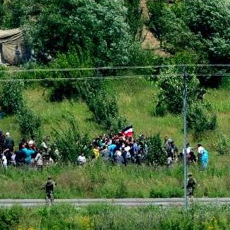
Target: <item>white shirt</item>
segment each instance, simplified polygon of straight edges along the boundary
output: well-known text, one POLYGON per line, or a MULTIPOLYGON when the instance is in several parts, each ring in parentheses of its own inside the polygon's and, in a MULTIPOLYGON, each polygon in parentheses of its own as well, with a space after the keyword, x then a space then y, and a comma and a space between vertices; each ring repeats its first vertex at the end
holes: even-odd
POLYGON ((82 155, 78 156, 77 161, 80 163, 86 163, 86 157, 84 156, 80 156, 82 155))
POLYGON ((39 153, 38 153, 35 159, 35 160, 37 163, 37 165, 42 166, 43 164, 43 159, 41 154, 39 153))
POLYGON ((201 147, 198 147, 198 153, 200 154, 205 150, 203 146, 199 146, 201 147))
POLYGON ((7 159, 5 155, 3 155, 2 158, 2 163, 4 167, 7 167, 7 159))
POLYGON ((191 147, 187 147, 186 149, 186 153, 189 154, 191 152, 192 148, 191 147))

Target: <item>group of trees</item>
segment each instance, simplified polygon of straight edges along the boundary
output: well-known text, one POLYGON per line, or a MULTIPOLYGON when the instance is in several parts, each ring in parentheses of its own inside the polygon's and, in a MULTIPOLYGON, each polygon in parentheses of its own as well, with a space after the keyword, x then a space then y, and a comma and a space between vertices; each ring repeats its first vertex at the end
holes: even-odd
MULTIPOLYGON (((164 0, 146 0, 149 13, 148 29, 161 41, 161 48, 169 53, 169 57, 161 58, 142 49, 137 35, 142 29, 143 24, 142 9, 139 0, 50 0, 0 0, 0 29, 7 29, 19 27, 23 30, 26 43, 34 52, 34 56, 37 62, 31 64, 33 68, 61 68, 84 67, 113 66, 166 64, 229 63, 230 59, 230 37, 229 33, 230 15, 230 4, 229 0, 214 1, 206 0, 184 1, 177 0, 169 2, 164 0)), ((56 81, 43 84, 50 89, 50 100, 57 101, 66 98, 80 98, 85 100, 94 115, 95 121, 112 131, 120 129, 126 122, 119 114, 115 96, 108 93, 102 81, 85 81, 56 81)), ((190 110, 188 114, 189 128, 199 132, 202 125, 202 130, 212 129, 216 128, 216 117, 210 105, 203 100, 203 85, 216 86, 221 82, 213 73, 224 72, 228 69, 214 69, 193 67, 188 69, 188 102, 190 110), (196 76, 197 72, 207 75, 200 78, 196 76)), ((157 82, 160 89, 156 111, 156 115, 163 115, 167 112, 178 114, 182 112, 182 94, 183 88, 182 79, 176 75, 183 72, 181 67, 159 71, 160 76, 157 82)), ((36 73, 41 78, 47 77, 58 78, 85 78, 93 76, 105 76, 108 72, 90 71, 43 73, 36 73)), ((2 109, 7 113, 15 113, 22 117, 18 111, 22 111, 26 114, 20 93, 20 89, 15 91, 20 97, 14 100, 15 95, 10 95, 11 99, 6 97, 1 103, 2 109)), ((1 95, 7 95, 8 88, 15 85, 6 84, 1 95)), ((114 70, 111 74, 118 74, 114 70)), ((35 125, 39 126, 39 122, 35 125)))

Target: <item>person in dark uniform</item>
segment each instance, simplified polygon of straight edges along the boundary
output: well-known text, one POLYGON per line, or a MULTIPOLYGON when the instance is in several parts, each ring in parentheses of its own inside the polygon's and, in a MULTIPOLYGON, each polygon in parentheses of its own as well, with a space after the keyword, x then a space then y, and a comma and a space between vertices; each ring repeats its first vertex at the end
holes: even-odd
POLYGON ((188 174, 187 189, 187 196, 191 198, 193 197, 196 186, 196 181, 193 177, 191 173, 188 174))
POLYGON ((42 188, 45 189, 46 195, 46 199, 45 197, 47 204, 51 203, 52 204, 54 200, 54 194, 53 196, 54 189, 56 185, 56 184, 52 179, 51 177, 48 177, 48 179, 44 187, 42 188))

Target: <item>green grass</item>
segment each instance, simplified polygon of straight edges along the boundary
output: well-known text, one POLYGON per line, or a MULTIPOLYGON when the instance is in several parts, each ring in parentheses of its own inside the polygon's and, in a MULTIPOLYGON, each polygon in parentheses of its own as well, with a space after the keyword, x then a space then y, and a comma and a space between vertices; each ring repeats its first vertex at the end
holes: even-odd
MULTIPOLYGON (((2 170, 0 177, 1 182, 0 191, 0 198, 43 198, 43 193, 39 188, 44 182, 48 175, 53 175, 57 181, 59 186, 57 187, 56 196, 60 198, 91 197, 141 197, 160 196, 164 197, 183 196, 183 191, 181 188, 183 184, 183 171, 181 167, 176 165, 170 169, 163 168, 158 170, 148 167, 142 167, 130 166, 126 168, 106 166, 95 162, 83 168, 73 167, 54 167, 46 170, 41 174, 33 170, 24 171, 26 170, 9 169, 5 175, 2 170)), ((116 93, 120 112, 134 127, 136 136, 142 133, 148 135, 160 133, 163 139, 163 135, 168 135, 174 139, 180 150, 182 149, 183 140, 182 123, 182 117, 178 116, 168 115, 162 118, 153 116, 154 108, 156 103, 158 90, 155 85, 148 81, 142 80, 116 80, 107 82, 107 89, 116 93)), ((229 136, 230 132, 230 108, 229 104, 230 92, 229 87, 224 87, 217 90, 213 89, 208 90, 206 97, 216 109, 218 113, 218 127, 216 131, 211 131, 207 132, 198 140, 189 134, 188 139, 192 146, 196 146, 199 141, 209 150, 211 162, 207 172, 203 172, 195 167, 190 169, 194 174, 199 184, 195 195, 201 197, 206 195, 211 197, 224 196, 230 196, 230 185, 229 181, 230 173, 229 166, 230 156, 218 156, 214 147, 219 133, 222 132, 229 136)), ((89 134, 91 139, 105 132, 102 128, 93 121, 93 116, 84 101, 73 101, 65 100, 59 103, 51 102, 47 100, 48 91, 41 87, 27 88, 24 95, 30 107, 43 118, 43 135, 50 134, 53 126, 58 127, 66 125, 63 115, 69 112, 73 113, 77 121, 81 131, 89 134)), ((15 139, 17 144, 20 138, 17 125, 14 117, 6 117, 0 121, 0 127, 5 132, 9 131, 15 139)))
MULTIPOLYGON (((169 114, 164 117, 154 117, 153 114, 157 99, 158 90, 155 83, 141 79, 134 80, 127 79, 125 80, 111 80, 106 82, 107 88, 109 91, 114 92, 117 98, 120 114, 127 118, 128 122, 134 126, 136 136, 142 133, 149 135, 159 133, 163 136, 167 135, 174 139, 178 146, 182 148, 183 138, 182 126, 183 126, 182 116, 176 116, 169 114)), ((90 138, 93 138, 107 131, 93 121, 93 115, 84 101, 78 100, 65 100, 61 102, 49 102, 48 97, 48 90, 39 86, 27 88, 24 94, 29 107, 41 116, 43 120, 43 134, 48 135, 52 131, 52 127, 59 127, 65 125, 65 121, 62 116, 70 111, 74 115, 82 132, 89 134, 90 138)), ((210 89, 205 97, 216 109, 218 116, 218 129, 214 132, 207 132, 201 139, 197 140, 190 134, 188 139, 192 146, 196 146, 197 142, 203 142, 204 145, 213 150, 213 143, 216 141, 217 133, 222 132, 228 135, 230 134, 230 105, 229 101, 230 97, 230 91, 228 87, 223 87, 219 89, 210 89)), ((10 131, 18 143, 20 136, 14 117, 6 117, 0 121, 0 127, 5 132, 10 131)))
MULTIPOLYGON (((5 172, 1 170, 0 175, 1 184, 0 189, 0 198, 44 198, 44 191, 40 190, 46 181, 48 176, 51 175, 57 184, 55 192, 56 198, 109 198, 136 197, 140 198, 159 197, 183 197, 183 167, 181 163, 176 164, 170 168, 163 167, 156 169, 152 167, 131 165, 127 167, 112 166, 99 161, 93 161, 85 167, 69 166, 62 167, 58 166, 54 166, 50 168, 46 168, 42 173, 32 169, 24 169, 10 168, 5 172)), ((227 156, 211 156, 210 164, 207 171, 201 171, 198 166, 190 166, 188 171, 192 172, 198 184, 195 194, 196 197, 230 197, 230 186, 229 179, 230 175, 229 160, 227 156)))
POLYGON ((90 206, 79 208, 69 205, 61 205, 53 206, 50 208, 46 207, 32 208, 23 208, 19 206, 16 206, 9 209, 0 209, 0 228, 3 230, 13 229, 22 230, 69 230, 73 229, 86 230, 97 230, 101 229, 118 230, 176 230, 183 230, 187 229, 200 230, 224 230, 230 228, 230 210, 229 206, 217 207, 204 205, 200 206, 192 205, 186 214, 181 207, 174 208, 172 207, 164 208, 154 207, 152 206, 136 208, 127 208, 118 206, 100 205, 90 206))

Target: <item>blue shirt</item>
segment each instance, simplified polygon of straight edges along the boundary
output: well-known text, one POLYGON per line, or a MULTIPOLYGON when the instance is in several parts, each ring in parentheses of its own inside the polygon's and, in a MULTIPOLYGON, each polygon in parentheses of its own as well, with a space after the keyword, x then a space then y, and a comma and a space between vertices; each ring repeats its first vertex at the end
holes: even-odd
POLYGON ((25 154, 26 156, 25 161, 26 163, 30 163, 32 158, 31 155, 35 153, 35 151, 30 149, 24 148, 22 150, 25 154))
POLYGON ((116 144, 112 144, 108 146, 108 150, 110 151, 111 155, 112 156, 113 156, 116 148, 117 147, 116 144))

